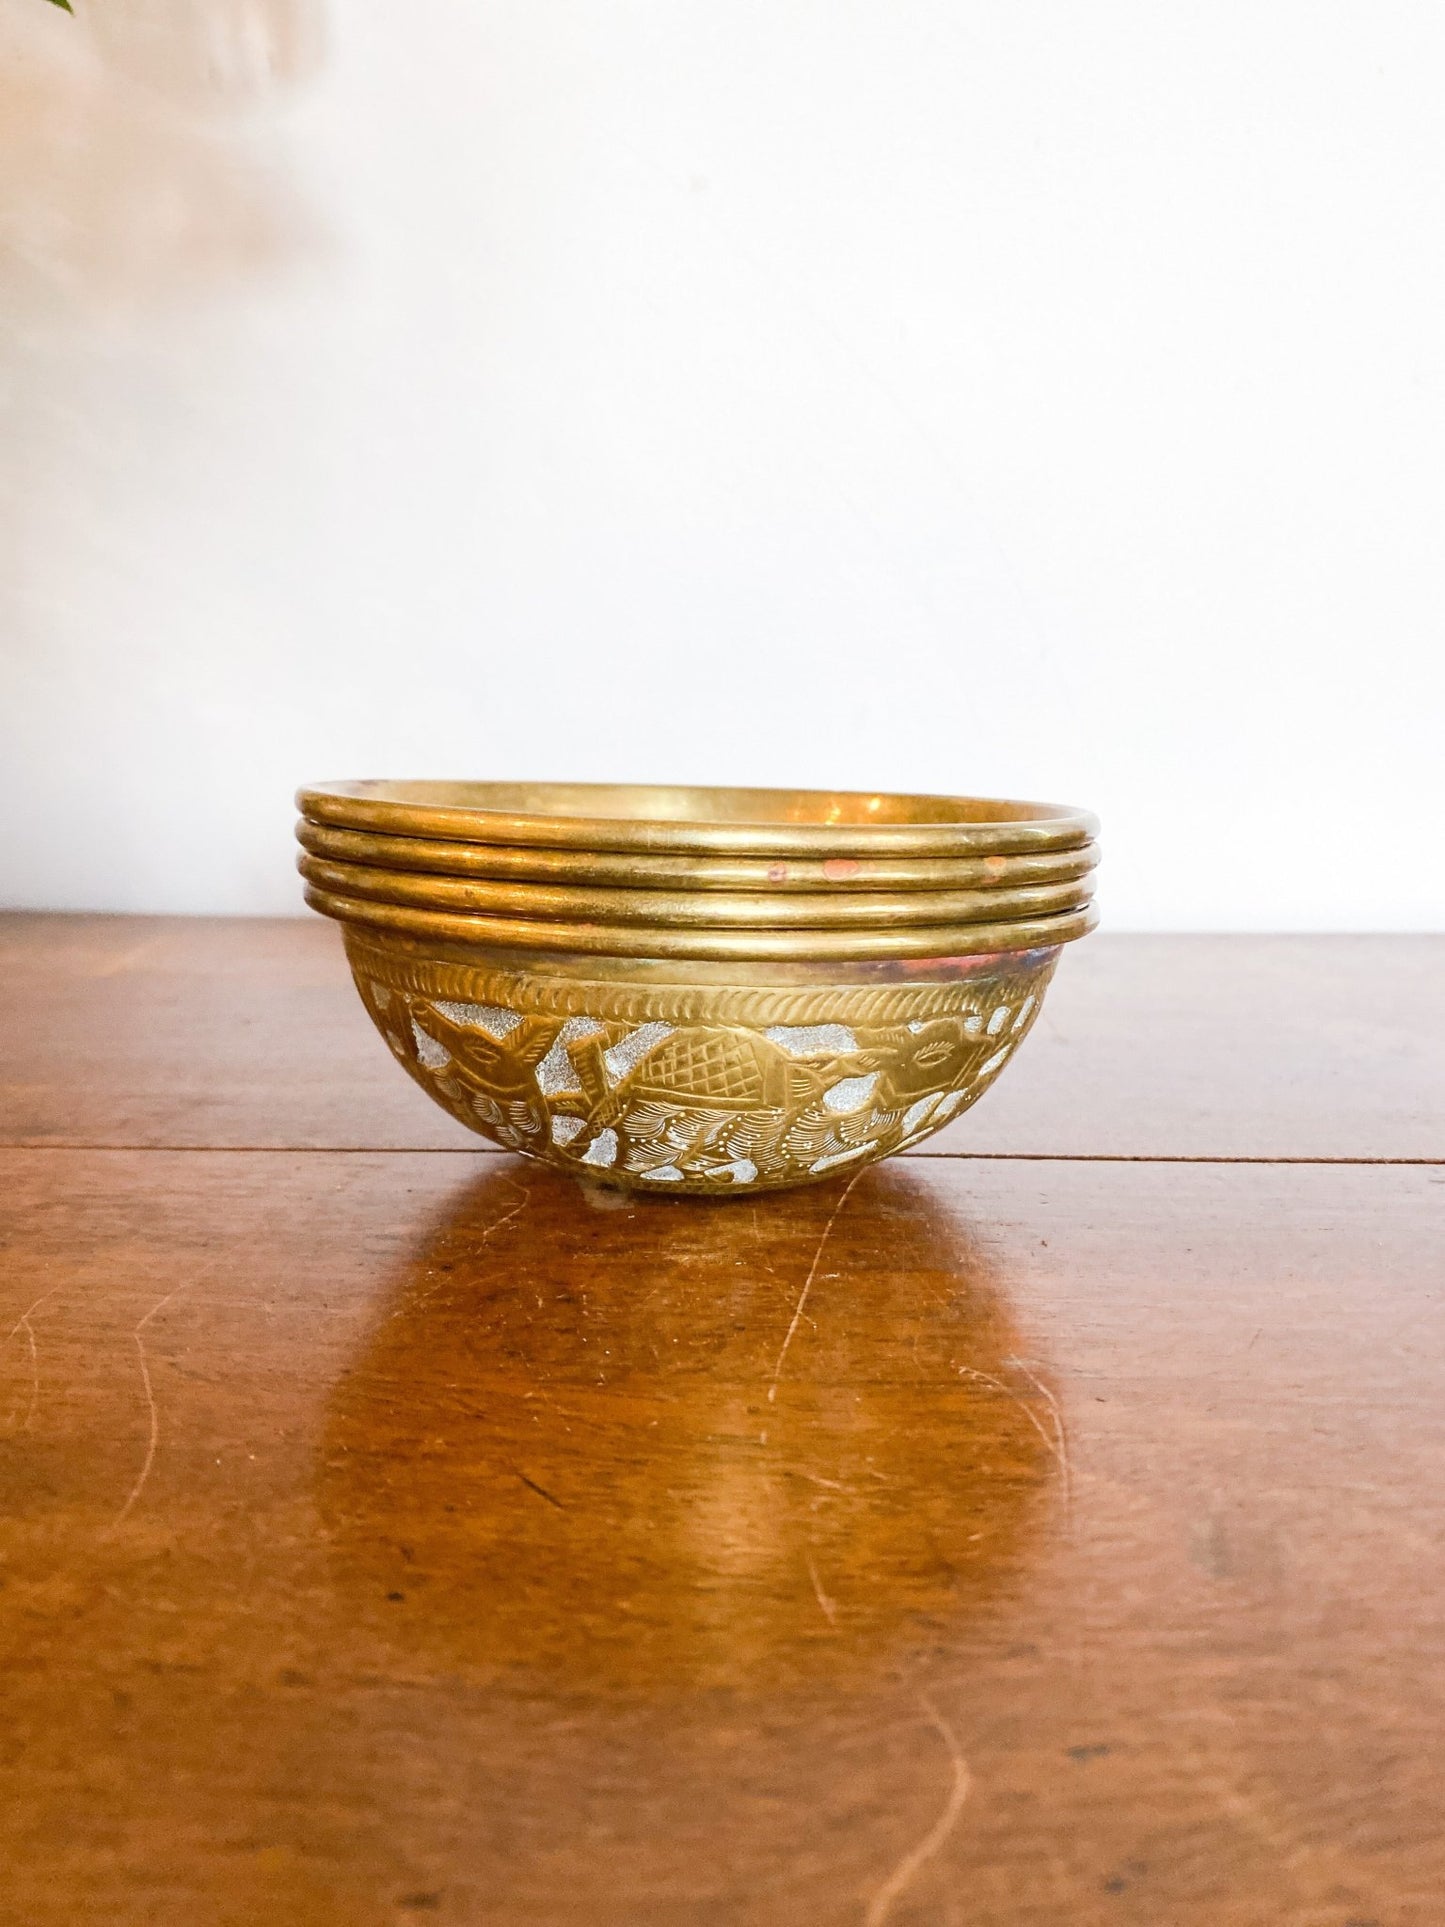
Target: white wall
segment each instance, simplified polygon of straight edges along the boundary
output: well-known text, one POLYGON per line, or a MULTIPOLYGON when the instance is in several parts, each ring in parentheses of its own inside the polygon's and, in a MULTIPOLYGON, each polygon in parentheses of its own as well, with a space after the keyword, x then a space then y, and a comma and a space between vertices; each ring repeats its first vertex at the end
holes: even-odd
POLYGON ((40 0, 0 0, 0 901, 29 906, 246 911, 296 910, 288 796, 299 779, 360 774, 541 775, 880 785, 1046 796, 1095 806, 1106 822, 1107 915, 1115 928, 1424 928, 1444 926, 1445 682, 1445 15, 1437 4, 972 0, 336 0, 322 23, 309 0, 101 0, 74 22, 40 0))

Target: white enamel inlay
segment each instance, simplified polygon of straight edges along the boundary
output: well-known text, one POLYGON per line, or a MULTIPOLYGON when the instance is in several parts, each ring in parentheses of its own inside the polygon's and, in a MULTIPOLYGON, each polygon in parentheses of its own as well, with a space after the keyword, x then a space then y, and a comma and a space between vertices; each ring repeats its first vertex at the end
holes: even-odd
POLYGON ((569 1019, 562 1027, 548 1052, 538 1065, 535 1074, 538 1086, 545 1096, 582 1095, 582 1088, 579 1076, 568 1049, 569 1044, 603 1033, 604 1027, 594 1019, 583 1016, 569 1019))
POLYGON ((674 1032, 674 1025, 661 1021, 651 1021, 640 1026, 603 1053, 603 1061, 609 1076, 614 1083, 619 1082, 652 1050, 674 1032))
POLYGON ((411 1027, 418 1058, 422 1065, 432 1071, 441 1071, 451 1060, 447 1050, 418 1026, 413 1018, 411 1027))
POLYGON ((810 1167, 812 1172, 818 1173, 855 1158, 873 1148, 870 1144, 864 1143, 850 1147, 844 1151, 816 1158, 810 1167))
POLYGON ((537 1065, 535 1074, 537 1085, 544 1095, 551 1097, 562 1095, 581 1095, 581 1084, 570 1056, 560 1039, 555 1040, 547 1053, 537 1065))
POLYGON ((565 1021, 558 1035, 558 1041, 568 1045, 603 1033, 606 1027, 594 1018, 584 1015, 571 1017, 565 1021))
POLYGON ((878 1073, 872 1073, 841 1080, 828 1089, 823 1100, 826 1107, 834 1113, 841 1114, 855 1111, 863 1106, 871 1097, 878 1080, 878 1073))
POLYGON ((800 1057, 826 1053, 852 1052, 858 1048, 854 1031, 840 1024, 827 1023, 807 1026, 771 1026, 764 1032, 767 1039, 792 1056, 800 1057))
POLYGON ((605 1168, 612 1166, 616 1161, 619 1145, 616 1131, 610 1127, 602 1129, 582 1155, 581 1162, 590 1166, 605 1168))
POLYGON ((939 1103, 939 1096, 935 1093, 919 1099, 912 1104, 905 1113, 902 1122, 902 1127, 905 1134, 909 1134, 921 1125, 939 1103))
POLYGON ((521 1024, 523 1018, 517 1013, 502 1007, 481 1005, 473 1003, 436 1000, 433 1006, 443 1017, 458 1025, 481 1030, 496 1041, 501 1041, 521 1024))
POLYGON ((943 1126, 997 1075, 1040 1005, 1036 992, 1001 1001, 994 985, 977 986, 975 1007, 895 1024, 861 1060, 888 1067, 855 1075, 865 1046, 853 1028, 838 1022, 779 1025, 739 1035, 738 1052, 766 1041, 808 1070, 786 1074, 754 1110, 731 1111, 732 1089, 693 1091, 682 1072, 695 1067, 687 1051, 674 1067, 668 1039, 692 1039, 692 1027, 656 1020, 627 1025, 584 1016, 553 1021, 551 1044, 539 1064, 524 1046, 535 1020, 504 1006, 430 996, 412 997, 362 978, 362 987, 388 1043, 453 1111, 505 1144, 540 1155, 554 1149, 600 1173, 626 1170, 632 1181, 708 1190, 771 1183, 786 1170, 823 1176, 911 1143, 943 1126), (959 1073, 968 1075, 966 1090, 928 1092, 910 1101, 890 1096, 893 1078, 939 1083, 959 1073), (655 1052, 657 1064, 625 1110, 605 1092, 623 1090, 655 1052), (421 1026, 431 1013, 453 1048, 421 1026), (989 1054, 975 1069, 964 1036, 989 1054), (552 1101, 588 1115, 552 1115, 552 1101), (472 1051, 458 1031, 472 1032, 478 1047, 472 1051), (575 1055, 583 1040, 593 1040, 584 1059, 575 1055), (480 1049, 483 1035, 497 1050, 480 1049))

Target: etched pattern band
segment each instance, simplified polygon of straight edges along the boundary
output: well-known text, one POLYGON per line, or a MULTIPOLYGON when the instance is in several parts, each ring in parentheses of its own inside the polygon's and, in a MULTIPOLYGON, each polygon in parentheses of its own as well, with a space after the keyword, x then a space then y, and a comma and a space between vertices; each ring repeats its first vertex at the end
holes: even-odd
POLYGON ((578 1172, 650 1190, 720 1194, 798 1184, 854 1168, 917 1142, 957 1116, 991 1084, 1031 1026, 1057 958, 1057 948, 997 956, 963 980, 875 986, 717 988, 556 979, 390 953, 347 934, 353 973, 369 1013, 399 1061, 435 1100, 466 1125, 505 1147, 578 1172))

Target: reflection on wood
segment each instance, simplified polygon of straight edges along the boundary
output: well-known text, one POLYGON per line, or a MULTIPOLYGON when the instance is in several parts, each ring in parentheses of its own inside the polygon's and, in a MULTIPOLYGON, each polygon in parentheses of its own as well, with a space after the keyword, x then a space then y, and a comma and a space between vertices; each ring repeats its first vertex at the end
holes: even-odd
POLYGON ((0 1151, 0 1863, 7 1923, 324 1927, 594 1927, 965 1922, 971 1927, 1254 1927, 1265 1922, 1434 1927, 1445 1874, 1437 1817, 1445 1693, 1439 1637, 1445 1365, 1435 1337, 1445 1190, 1431 1171, 909 1161, 861 1176, 830 1231, 771 1406, 765 1394, 840 1185, 741 1206, 591 1201, 561 1180, 497 1156, 0 1151))
POLYGON ((1006 1594, 1044 1519, 1038 1501, 1055 1468, 1046 1390, 1013 1360, 1023 1346, 982 1249, 903 1169, 862 1173, 844 1211, 839 1184, 747 1207, 608 1198, 602 1212, 568 1179, 495 1161, 400 1266, 370 1339, 332 1398, 318 1492, 339 1590, 400 1648, 454 1668, 510 1668, 519 1678, 588 1690, 754 1689, 839 1678, 1006 1594), (805 1279, 813 1280, 781 1374, 775 1366, 805 1279))

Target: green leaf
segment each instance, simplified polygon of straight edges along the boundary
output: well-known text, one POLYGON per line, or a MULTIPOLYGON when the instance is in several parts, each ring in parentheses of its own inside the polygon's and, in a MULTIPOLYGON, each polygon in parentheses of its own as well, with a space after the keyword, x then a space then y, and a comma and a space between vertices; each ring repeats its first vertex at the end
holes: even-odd
POLYGON ((59 7, 68 12, 73 13, 73 7, 70 0, 51 0, 51 3, 59 7))

